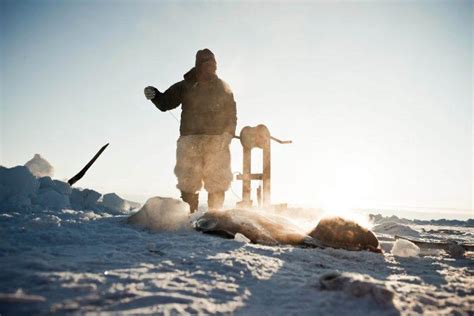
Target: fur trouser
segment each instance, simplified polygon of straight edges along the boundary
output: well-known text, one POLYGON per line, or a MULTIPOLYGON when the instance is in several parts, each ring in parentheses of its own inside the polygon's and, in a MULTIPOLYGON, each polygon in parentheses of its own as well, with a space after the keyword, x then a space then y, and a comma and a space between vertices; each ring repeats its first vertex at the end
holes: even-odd
POLYGON ((174 171, 178 180, 177 188, 181 191, 192 193, 199 191, 204 183, 204 187, 208 193, 224 192, 229 189, 233 176, 231 170, 231 160, 229 147, 232 137, 229 133, 220 135, 196 135, 180 136, 177 142, 176 161, 176 165, 174 171))

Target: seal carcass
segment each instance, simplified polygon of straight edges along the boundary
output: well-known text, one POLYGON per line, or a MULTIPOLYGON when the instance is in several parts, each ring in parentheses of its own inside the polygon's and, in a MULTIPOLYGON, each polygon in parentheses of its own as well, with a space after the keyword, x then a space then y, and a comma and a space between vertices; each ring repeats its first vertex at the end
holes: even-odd
POLYGON ((352 221, 339 217, 322 218, 315 229, 308 234, 310 236, 319 241, 320 241, 323 246, 334 248, 340 248, 348 250, 368 250, 376 252, 382 252, 379 248, 379 242, 375 235, 369 230, 352 221))
POLYGON ((199 218, 195 223, 195 228, 199 231, 216 234, 226 237, 232 238, 238 233, 242 234, 248 238, 252 243, 256 243, 270 245, 280 244, 301 245, 305 243, 310 237, 303 233, 294 225, 283 217, 258 211, 251 211, 243 209, 231 209, 224 211, 209 211, 199 218))
POLYGON ((325 247, 340 248, 350 250, 368 250, 379 252, 377 239, 373 233, 354 222, 337 217, 333 218, 322 219, 316 227, 308 235, 291 222, 283 217, 273 214, 257 211, 251 211, 243 209, 233 209, 224 211, 211 211, 206 213, 196 221, 194 227, 201 232, 216 234, 231 238, 238 233, 242 234, 248 238, 251 242, 268 245, 283 244, 299 246, 305 246, 325 248, 325 247))

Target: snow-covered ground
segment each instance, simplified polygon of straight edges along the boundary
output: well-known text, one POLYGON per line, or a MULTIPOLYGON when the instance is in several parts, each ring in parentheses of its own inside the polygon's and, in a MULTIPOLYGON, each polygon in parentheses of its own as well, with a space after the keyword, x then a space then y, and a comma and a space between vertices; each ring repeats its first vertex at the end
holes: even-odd
MULTIPOLYGON (((453 259, 442 252, 406 258, 396 257, 389 253, 393 242, 387 234, 383 235, 385 254, 328 249, 314 249, 285 246, 266 246, 244 243, 188 230, 156 233, 128 225, 125 215, 111 215, 105 212, 62 210, 42 210, 31 212, 5 212, 0 215, 0 229, 2 236, 0 243, 0 311, 1 315, 18 314, 36 314, 99 311, 131 313, 162 313, 167 314, 226 313, 263 315, 312 314, 356 314, 389 315, 431 312, 438 314, 472 314, 474 310, 474 258, 471 252, 461 259, 453 259)), ((448 237, 473 241, 474 232, 472 228, 463 228, 461 234, 456 233, 448 237)), ((415 225, 411 229, 421 232, 443 227, 420 227, 415 225)))
MULTIPOLYGON (((393 235, 400 235, 434 241, 451 239, 466 243, 474 242, 474 227, 418 225, 409 221, 375 215, 374 231, 379 237, 384 254, 361 251, 304 248, 287 246, 267 246, 245 243, 245 235, 234 240, 203 234, 182 223, 187 221, 188 206, 173 199, 153 199, 145 213, 132 219, 155 231, 130 225, 127 220, 137 205, 112 193, 103 195, 93 190, 71 188, 68 184, 50 178, 52 167, 35 156, 36 169, 28 171, 26 167, 0 168, 0 315, 102 312, 119 313, 206 314, 285 315, 291 314, 388 315, 423 313, 467 315, 474 313, 474 255, 471 251, 456 259, 439 250, 427 252, 405 242, 395 241, 393 235), (161 208, 165 213, 156 214, 154 208, 161 208)), ((318 216, 317 211, 294 209, 279 214, 306 225, 318 216)))

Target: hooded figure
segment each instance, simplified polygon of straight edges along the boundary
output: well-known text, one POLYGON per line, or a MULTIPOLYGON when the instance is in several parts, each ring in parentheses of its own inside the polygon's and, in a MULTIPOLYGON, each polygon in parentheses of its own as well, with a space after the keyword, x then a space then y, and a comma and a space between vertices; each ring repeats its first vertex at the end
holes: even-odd
POLYGON ((208 201, 209 209, 221 209, 226 193, 232 180, 232 173, 230 167, 230 154, 229 145, 235 133, 237 119, 236 114, 236 104, 230 87, 216 75, 217 64, 214 54, 208 49, 204 49, 197 52, 195 66, 184 75, 184 80, 176 83, 163 93, 150 86, 145 88, 145 95, 160 111, 167 111, 182 105, 180 132, 180 136, 177 142, 176 163, 174 171, 178 180, 177 188, 181 191, 182 200, 190 205, 191 213, 198 208, 198 192, 203 185, 208 193, 208 201))

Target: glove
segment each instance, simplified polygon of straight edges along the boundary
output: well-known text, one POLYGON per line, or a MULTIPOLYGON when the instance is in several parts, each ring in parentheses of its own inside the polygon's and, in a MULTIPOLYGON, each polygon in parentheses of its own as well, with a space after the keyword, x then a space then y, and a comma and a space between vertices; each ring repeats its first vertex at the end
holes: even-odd
POLYGON ((149 100, 150 100, 154 99, 158 92, 158 91, 155 87, 149 86, 144 89, 144 91, 145 97, 149 100))

